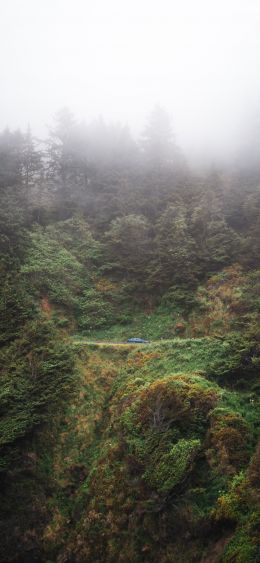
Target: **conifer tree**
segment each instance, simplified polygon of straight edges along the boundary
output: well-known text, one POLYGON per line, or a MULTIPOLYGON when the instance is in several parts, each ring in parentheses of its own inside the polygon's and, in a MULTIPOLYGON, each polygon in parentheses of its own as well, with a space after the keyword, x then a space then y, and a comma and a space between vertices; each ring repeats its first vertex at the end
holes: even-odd
POLYGON ((151 264, 150 283, 161 289, 165 289, 177 283, 182 285, 193 286, 196 278, 198 267, 196 263, 195 242, 191 235, 190 235, 185 214, 185 209, 181 206, 173 206, 169 205, 160 217, 156 225, 155 248, 154 259, 151 264))

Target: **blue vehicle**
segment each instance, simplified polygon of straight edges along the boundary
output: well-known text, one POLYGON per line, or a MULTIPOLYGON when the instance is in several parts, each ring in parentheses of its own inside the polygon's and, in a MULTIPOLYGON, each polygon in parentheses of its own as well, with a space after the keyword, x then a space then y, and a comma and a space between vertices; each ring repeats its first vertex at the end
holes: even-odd
POLYGON ((140 338, 139 338, 133 337, 135 338, 130 338, 126 341, 129 343, 147 343, 150 341, 140 338))

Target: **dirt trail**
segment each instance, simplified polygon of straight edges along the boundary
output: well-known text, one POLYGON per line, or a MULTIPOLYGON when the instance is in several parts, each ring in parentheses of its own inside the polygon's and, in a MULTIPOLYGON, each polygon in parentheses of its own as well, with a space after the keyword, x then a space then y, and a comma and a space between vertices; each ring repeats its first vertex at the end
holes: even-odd
POLYGON ((88 345, 110 347, 128 347, 130 348, 134 346, 142 346, 140 347, 146 346, 150 344, 152 344, 152 342, 148 343, 130 343, 126 342, 108 341, 90 341, 78 340, 74 340, 74 343, 78 345, 88 345))

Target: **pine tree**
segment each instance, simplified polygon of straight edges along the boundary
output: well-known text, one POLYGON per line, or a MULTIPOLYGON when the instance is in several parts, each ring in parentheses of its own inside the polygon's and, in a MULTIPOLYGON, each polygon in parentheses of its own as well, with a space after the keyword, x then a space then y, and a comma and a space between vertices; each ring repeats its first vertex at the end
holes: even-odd
POLYGON ((152 248, 151 229, 145 217, 138 215, 129 215, 112 221, 110 229, 106 234, 108 257, 111 262, 111 269, 120 273, 124 277, 128 278, 132 277, 136 281, 144 280, 146 276, 146 272, 150 257, 152 248))
POLYGON ((186 218, 185 209, 181 206, 169 206, 160 217, 155 228, 156 233, 154 259, 151 265, 150 282, 160 290, 169 288, 173 285, 178 284, 189 286, 193 286, 197 274, 198 266, 196 262, 195 242, 189 232, 186 218))
POLYGON ((144 155, 148 163, 154 167, 159 169, 164 165, 173 164, 176 153, 176 146, 174 142, 171 120, 166 111, 158 105, 156 105, 150 115, 148 121, 147 125, 142 135, 141 145, 143 150, 144 155))
POLYGON ((10 187, 16 185, 18 185, 21 180, 21 167, 22 161, 23 139, 23 135, 19 130, 15 132, 11 132, 7 129, 0 134, 0 187, 10 187))
POLYGON ((36 144, 35 140, 32 136, 30 126, 28 126, 26 134, 23 141, 21 160, 21 178, 26 190, 28 197, 31 190, 40 180, 43 172, 42 155, 42 151, 36 149, 36 144))

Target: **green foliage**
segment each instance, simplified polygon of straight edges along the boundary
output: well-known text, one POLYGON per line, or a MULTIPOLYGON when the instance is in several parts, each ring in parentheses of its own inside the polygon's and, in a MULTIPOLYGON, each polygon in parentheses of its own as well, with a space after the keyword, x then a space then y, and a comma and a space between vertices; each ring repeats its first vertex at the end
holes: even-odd
POLYGON ((23 324, 34 315, 36 310, 35 304, 30 293, 30 289, 28 285, 19 273, 16 270, 4 276, 0 275, 0 279, 2 282, 0 294, 0 343, 6 343, 19 336, 23 324))
POLYGON ((5 561, 76 561, 192 562, 201 561, 208 547, 222 539, 226 525, 233 535, 220 558, 226 561, 253 561, 257 556, 257 495, 259 450, 252 456, 257 436, 257 368, 259 364, 258 324, 259 292, 257 269, 259 230, 257 176, 246 180, 238 174, 203 174, 198 178, 189 173, 173 141, 170 122, 165 112, 158 107, 150 117, 140 151, 125 127, 107 125, 101 119, 90 126, 79 125, 67 109, 59 112, 43 158, 29 130, 26 135, 6 131, 0 135, 0 180, 1 198, 0 221, 0 358, 1 362, 0 423, 1 468, 3 476, 1 537, 0 557, 5 561), (89 346, 79 339, 71 346, 70 332, 84 332, 89 339, 126 340, 131 336, 142 336, 152 341, 144 346, 89 346))
POLYGON ((10 187, 17 184, 21 178, 20 174, 21 170, 22 155, 23 137, 21 132, 17 131, 13 133, 6 129, 0 136, 0 187, 10 187))
POLYGON ((126 277, 131 276, 140 283, 144 276, 150 258, 151 250, 151 229, 146 218, 138 215, 129 215, 112 220, 110 230, 106 233, 107 245, 107 250, 110 261, 112 262, 113 270, 117 269, 122 272, 126 277))
MULTIPOLYGON (((101 253, 101 246, 93 237, 86 223, 79 217, 75 217, 66 221, 62 221, 44 228, 36 225, 30 234, 31 243, 26 261, 21 268, 21 273, 25 280, 30 281, 35 297, 50 300, 50 313, 52 310, 52 306, 61 307, 68 312, 69 316, 73 315, 73 321, 77 320, 79 328, 83 330, 97 328, 111 321, 113 307, 110 302, 111 293, 95 288, 99 281, 97 266, 101 253)), ((57 323, 61 327, 61 320, 58 316, 57 323)), ((55 320, 55 308, 53 317, 55 320)))
POLYGON ((71 304, 82 287, 82 279, 83 269, 82 265, 70 252, 60 245, 60 242, 51 237, 51 233, 38 226, 31 234, 31 240, 30 253, 26 262, 22 267, 21 271, 24 275, 29 277, 33 286, 39 293, 39 295, 49 295, 52 300, 61 304, 71 304))
POLYGON ((223 563, 228 563, 233 560, 237 563, 245 563, 243 562, 255 563, 258 550, 256 545, 252 542, 245 531, 241 530, 233 539, 228 545, 224 552, 222 559, 223 563))
POLYGON ((156 226, 155 249, 154 258, 151 265, 150 283, 160 288, 166 288, 174 283, 180 285, 192 287, 196 279, 198 268, 196 263, 195 246, 195 242, 189 232, 184 206, 169 206, 160 217, 156 226))
POLYGON ((78 324, 80 329, 86 330, 90 329, 91 331, 110 323, 113 316, 113 309, 112 304, 107 301, 104 295, 100 292, 93 288, 83 291, 83 296, 79 300, 79 305, 78 324))
POLYGON ((206 242, 209 265, 209 269, 215 270, 226 265, 232 261, 238 253, 240 248, 240 241, 237 235, 226 223, 225 218, 216 218, 209 223, 207 227, 206 242))
POLYGON ((61 394, 65 393, 71 385, 74 369, 73 355, 67 343, 62 341, 59 335, 49 321, 38 320, 30 321, 24 325, 22 334, 11 343, 1 349, 1 383, 0 406, 1 410, 0 435, 0 445, 3 458, 0 465, 5 468, 6 464, 5 452, 9 455, 11 451, 10 447, 16 444, 18 440, 29 432, 37 425, 48 417, 49 413, 60 400, 61 394))
POLYGON ((163 296, 161 301, 164 306, 167 306, 175 310, 186 313, 192 309, 193 310, 198 304, 194 290, 191 290, 185 287, 178 285, 172 285, 169 289, 163 296))
POLYGON ((222 520, 226 522, 231 521, 236 524, 235 533, 225 548, 223 556, 223 562, 227 563, 228 561, 233 560, 241 562, 245 561, 254 562, 258 552, 259 544, 259 530, 260 518, 258 498, 258 484, 255 479, 255 474, 256 466, 259 460, 259 447, 253 456, 246 472, 241 472, 233 478, 229 485, 227 493, 221 496, 218 501, 214 514, 214 516, 218 521, 222 520))
POLYGON ((187 440, 181 439, 171 448, 169 452, 161 456, 157 463, 151 468, 147 469, 144 475, 144 479, 153 487, 161 493, 167 493, 182 482, 186 478, 188 473, 191 469, 191 467, 199 450, 200 444, 200 440, 187 440))
POLYGON ((119 311, 115 308, 113 318, 116 316, 118 320, 117 323, 102 329, 91 331, 91 339, 101 340, 120 341, 126 340, 133 335, 140 335, 153 340, 157 340, 161 338, 171 338, 175 332, 175 322, 180 319, 178 314, 168 310, 164 307, 161 307, 150 313, 141 312, 139 307, 132 306, 132 310, 128 307, 123 310, 123 303, 121 311, 119 311), (123 312, 125 309, 126 313, 123 317, 123 312))
MULTIPOLYGON (((87 475, 83 485, 79 486, 72 502, 71 511, 80 510, 81 517, 77 531, 77 543, 72 530, 67 550, 74 553, 79 561, 85 557, 95 560, 105 556, 107 560, 117 559, 119 552, 127 559, 131 547, 131 560, 141 561, 139 554, 144 545, 154 561, 166 557, 166 552, 177 553, 176 539, 170 540, 173 534, 182 542, 182 554, 191 561, 189 551, 191 544, 201 557, 205 521, 217 535, 219 523, 226 519, 244 524, 248 516, 249 505, 244 498, 238 499, 237 494, 244 482, 244 473, 233 476, 232 471, 217 473, 209 455, 210 432, 217 433, 226 428, 232 442, 232 427, 246 439, 250 427, 244 422, 242 406, 237 398, 233 400, 237 410, 232 412, 230 395, 200 373, 194 373, 194 368, 207 370, 216 360, 231 361, 226 356, 232 355, 232 350, 225 347, 220 339, 175 339, 174 341, 136 348, 103 348, 94 352, 82 352, 82 358, 88 361, 87 373, 89 382, 88 393, 92 407, 99 412, 100 401, 105 400, 103 415, 95 431, 93 424, 93 414, 85 412, 92 435, 84 429, 84 435, 93 445, 85 450, 75 448, 75 439, 80 444, 81 437, 74 434, 70 442, 72 429, 67 428, 67 463, 75 463, 75 457, 87 468, 87 475), (97 395, 90 390, 94 382, 107 386, 107 377, 111 377, 106 399, 100 390, 97 395), (195 545, 192 539, 185 540, 187 529, 200 536, 199 543, 195 545), (229 494, 228 509, 222 510, 221 499, 229 494), (133 524, 125 531, 125 514, 133 524), (114 361, 114 375, 107 362, 114 361), (157 541, 164 533, 165 545, 157 541), (180 367, 185 365, 187 373, 180 373, 180 367), (97 375, 93 380, 93 366, 97 375), (105 365, 108 371, 104 378, 105 365)), ((222 445, 219 434, 213 445, 221 455, 222 445)), ((74 427, 76 410, 72 410, 69 424, 74 427)), ((248 536, 245 540, 243 549, 253 541, 248 536)), ((245 467, 247 462, 247 456, 242 460, 245 467)), ((239 455, 244 454, 240 444, 239 455)), ((254 474, 252 465, 251 480, 254 474)))
POLYGON ((26 203, 23 198, 24 194, 22 189, 20 193, 14 187, 10 188, 1 188, 0 226, 0 252, 1 274, 10 273, 10 269, 18 266, 21 259, 24 258, 25 253, 28 248, 29 240, 28 233, 25 228, 27 216, 28 212, 25 207, 26 203))

